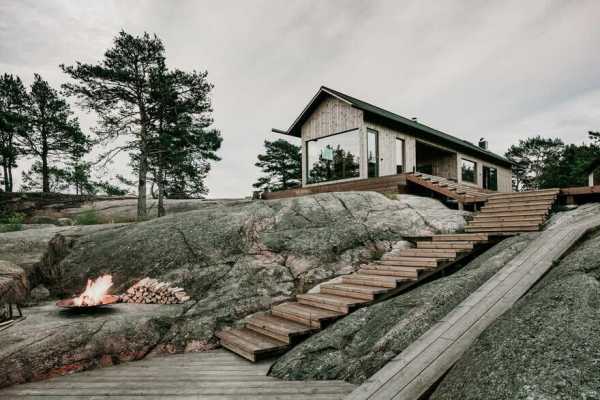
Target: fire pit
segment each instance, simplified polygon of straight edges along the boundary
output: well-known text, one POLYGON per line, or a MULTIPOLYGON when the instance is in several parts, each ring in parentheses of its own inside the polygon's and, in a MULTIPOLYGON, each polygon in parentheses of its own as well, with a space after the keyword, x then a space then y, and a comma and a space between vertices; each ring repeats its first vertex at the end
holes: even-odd
POLYGON ((59 307, 75 309, 86 309, 98 307, 115 303, 121 300, 119 296, 107 294, 108 290, 112 285, 112 275, 104 275, 97 278, 95 281, 88 279, 85 291, 80 295, 73 298, 60 300, 55 304, 59 307))

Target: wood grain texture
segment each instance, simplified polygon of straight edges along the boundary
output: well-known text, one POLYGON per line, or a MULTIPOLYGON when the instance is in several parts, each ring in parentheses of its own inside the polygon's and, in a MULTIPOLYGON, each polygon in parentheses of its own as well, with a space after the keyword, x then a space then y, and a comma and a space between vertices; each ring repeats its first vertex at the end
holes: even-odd
POLYGON ((0 391, 0 399, 37 399, 41 400, 60 399, 80 400, 85 399, 130 399, 134 398, 153 399, 179 399, 210 400, 225 399, 306 400, 341 399, 355 387, 351 384, 341 381, 283 381, 266 375, 272 362, 268 361, 251 364, 237 356, 222 350, 212 352, 194 353, 156 358, 78 373, 49 380, 14 386, 0 391))

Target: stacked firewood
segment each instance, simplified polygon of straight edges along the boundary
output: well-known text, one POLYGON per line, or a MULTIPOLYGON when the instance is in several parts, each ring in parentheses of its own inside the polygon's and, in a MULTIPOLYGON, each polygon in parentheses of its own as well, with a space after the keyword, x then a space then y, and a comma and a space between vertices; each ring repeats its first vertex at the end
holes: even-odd
POLYGON ((132 286, 121 298, 123 302, 131 303, 154 304, 177 304, 187 302, 190 298, 183 288, 175 287, 171 286, 171 284, 166 282, 161 282, 155 279, 148 278, 144 278, 132 286))

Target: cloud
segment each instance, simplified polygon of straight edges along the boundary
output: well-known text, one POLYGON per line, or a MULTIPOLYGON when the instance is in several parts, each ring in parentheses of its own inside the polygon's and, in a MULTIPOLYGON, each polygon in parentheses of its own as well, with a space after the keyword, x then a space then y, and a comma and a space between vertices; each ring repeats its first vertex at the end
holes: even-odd
MULTIPOLYGON (((416 116, 426 124, 471 141, 486 137, 494 151, 501 152, 520 138, 535 134, 561 137, 567 142, 581 142, 589 130, 600 130, 598 107, 600 100, 600 51, 600 26, 595 19, 600 13, 600 1, 558 2, 536 1, 473 2, 369 1, 158 1, 25 1, 0 3, 0 71, 17 73, 29 82, 36 71, 57 86, 65 80, 57 64, 99 60, 120 28, 135 33, 146 31, 157 33, 165 42, 171 67, 207 70, 214 85, 215 125, 223 131, 222 161, 214 165, 207 182, 213 198, 248 196, 259 173, 253 165, 265 139, 274 139, 270 127, 287 128, 322 83, 409 117, 416 116)), ((111 174, 127 171, 127 157, 120 158, 111 168, 111 174)), ((94 126, 93 115, 81 116, 84 127, 94 126)))

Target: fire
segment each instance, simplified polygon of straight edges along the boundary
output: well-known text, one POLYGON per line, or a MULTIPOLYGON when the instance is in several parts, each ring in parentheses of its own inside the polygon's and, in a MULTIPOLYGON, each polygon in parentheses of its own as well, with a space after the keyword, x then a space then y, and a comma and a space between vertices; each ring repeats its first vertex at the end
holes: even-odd
POLYGON ((73 304, 78 307, 85 306, 92 306, 97 305, 102 303, 103 297, 107 294, 108 290, 113 284, 111 275, 105 275, 98 277, 95 281, 88 279, 85 291, 79 296, 73 299, 73 304))

